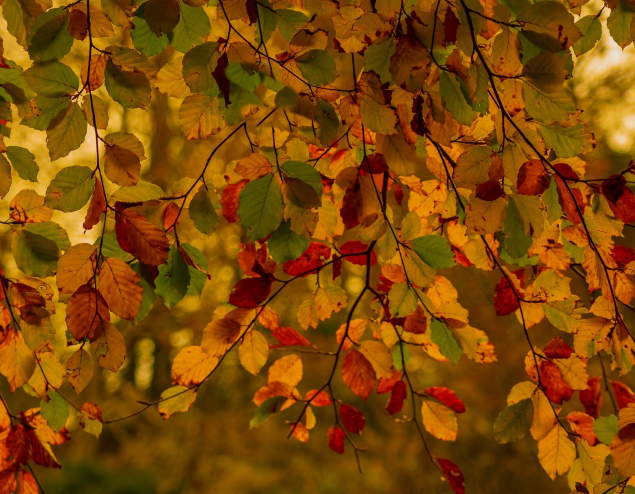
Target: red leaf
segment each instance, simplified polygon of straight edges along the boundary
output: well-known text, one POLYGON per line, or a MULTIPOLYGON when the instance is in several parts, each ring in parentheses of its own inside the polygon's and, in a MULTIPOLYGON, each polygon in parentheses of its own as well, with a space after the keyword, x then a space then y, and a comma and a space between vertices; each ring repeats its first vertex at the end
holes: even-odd
MULTIPOLYGON (((365 253, 368 249, 368 245, 359 241, 348 241, 340 247, 340 253, 346 256, 345 260, 353 264, 365 266, 367 262, 367 256, 365 253), (350 255, 353 254, 359 254, 361 255, 350 255)), ((370 264, 371 266, 376 264, 376 254, 371 250, 370 259, 370 264)))
POLYGON ((482 200, 487 201, 493 201, 503 196, 504 194, 501 184, 498 180, 488 180, 488 181, 478 185, 476 188, 476 197, 482 200))
POLYGON ((360 172, 365 175, 376 174, 380 174, 388 171, 388 166, 386 162, 385 156, 379 153, 373 153, 365 158, 360 166, 360 172))
POLYGON ((98 178, 95 178, 95 188, 83 225, 84 230, 91 230, 95 225, 99 223, 101 215, 106 212, 106 202, 102 185, 98 178))
POLYGON ((444 40, 445 44, 455 44, 457 40, 457 32, 460 25, 459 21, 454 13, 450 7, 447 7, 445 14, 444 23, 444 40))
POLYGON ((533 159, 524 163, 519 170, 517 181, 517 185, 518 193, 524 195, 540 195, 547 190, 551 181, 551 177, 546 171, 542 162, 540 159, 533 159))
POLYGON ((345 450, 345 435, 344 431, 340 428, 336 426, 331 426, 328 431, 327 435, 328 439, 329 448, 339 454, 343 454, 345 450))
POLYGON ((428 387, 424 392, 430 396, 438 400, 445 405, 457 413, 463 413, 467 410, 464 404, 458 397, 454 391, 450 389, 443 387, 428 387))
POLYGON ((545 355, 551 359, 558 358, 566 359, 570 357, 574 350, 566 343, 565 343, 561 337, 555 337, 550 340, 544 348, 545 355))
POLYGON ((631 223, 635 221, 635 195, 631 189, 626 186, 626 179, 620 175, 613 175, 603 182, 601 189, 602 193, 607 200, 616 218, 626 223, 631 223))
MULTIPOLYGON (((572 223, 577 224, 583 222, 578 209, 584 214, 585 205, 580 189, 570 189, 567 183, 559 175, 555 175, 555 177, 560 205, 567 217, 572 223)), ((555 163, 554 168, 565 178, 577 180, 579 178, 569 165, 562 163, 555 163)))
POLYGON ((251 25, 257 22, 258 22, 258 10, 257 1, 255 0, 247 0, 246 5, 247 14, 249 19, 249 24, 251 25))
POLYGON ((351 406, 343 403, 340 407, 340 413, 343 425, 349 432, 357 434, 361 433, 364 428, 365 424, 365 418, 362 412, 351 406))
MULTIPOLYGON (((511 314, 519 307, 518 301, 511 286, 504 275, 495 288, 495 292, 494 305, 497 316, 503 316, 511 314)), ((524 285, 525 277, 524 270, 520 269, 513 272, 520 282, 522 287, 524 285)))
POLYGON ((561 374, 558 368, 554 363, 547 361, 540 362, 540 377, 546 395, 551 401, 560 405, 565 401, 570 400, 574 391, 562 378, 561 374))
POLYGON ((393 182, 393 190, 396 202, 401 207, 402 203, 404 197, 404 193, 403 188, 400 183, 396 182, 393 182))
POLYGON ((620 267, 622 267, 634 261, 635 261, 635 249, 621 245, 617 245, 613 247, 612 252, 613 257, 620 267))
POLYGON ((615 394, 618 406, 620 409, 626 407, 630 403, 635 403, 635 395, 629 387, 625 384, 621 382, 617 381, 611 381, 612 386, 615 394))
POLYGON ((258 275, 267 278, 267 274, 271 274, 275 272, 277 265, 274 261, 270 260, 268 254, 267 245, 263 244, 260 248, 256 249, 255 244, 251 243, 241 244, 241 249, 238 254, 238 262, 246 276, 256 276, 258 275))
POLYGON ((404 402, 407 396, 407 387, 405 381, 399 380, 394 384, 389 401, 386 407, 386 409, 391 416, 397 413, 403 408, 404 402))
MULTIPOLYGON (((213 77, 217 83, 220 91, 224 98, 226 107, 230 105, 230 82, 226 75, 226 69, 228 65, 228 60, 227 53, 223 53, 219 58, 216 67, 212 73, 213 77)), ((247 4, 249 7, 249 0, 247 4)), ((252 0, 254 4, 256 3, 252 0)))
POLYGON ((236 183, 226 186, 223 190, 221 201, 221 204, 223 208, 223 215, 229 223, 235 223, 238 219, 237 211, 239 204, 239 194, 249 181, 246 178, 236 183))
POLYGON ((325 391, 311 390, 306 393, 305 400, 311 400, 310 404, 314 406, 321 407, 332 405, 332 401, 329 396, 325 391))
POLYGON ((301 274, 307 276, 323 265, 325 260, 329 259, 331 255, 331 249, 326 245, 316 242, 311 242, 308 248, 302 256, 295 260, 289 261, 283 264, 283 271, 287 274, 293 276, 297 276, 301 274))
POLYGON ((586 413, 594 418, 599 418, 603 400, 603 396, 601 388, 600 377, 593 377, 588 380, 588 388, 579 392, 579 399, 584 408, 586 413))
POLYGON ((272 336, 277 339, 280 344, 275 347, 300 346, 311 346, 311 343, 294 329, 289 327, 280 326, 274 332, 273 330, 272 336))
POLYGON ((334 256, 334 261, 332 265, 332 279, 334 280, 340 276, 341 275, 342 267, 343 263, 341 258, 338 256, 334 256))
POLYGON ((465 494, 465 482, 464 477, 460 469, 451 461, 447 459, 437 458, 436 460, 442 470, 444 475, 450 486, 456 494, 465 494))
POLYGON ((403 378, 400 372, 396 370, 393 370, 393 375, 389 378, 381 378, 379 379, 376 392, 379 394, 383 394, 391 392, 396 384, 398 382, 403 378))
POLYGON ((248 309, 257 307, 266 300, 271 290, 272 280, 263 278, 247 278, 239 281, 232 291, 229 297, 229 303, 237 307, 248 309))
POLYGON ((21 464, 26 464, 31 457, 32 447, 31 441, 27 431, 24 426, 19 424, 11 428, 6 437, 5 443, 8 451, 14 462, 21 464))

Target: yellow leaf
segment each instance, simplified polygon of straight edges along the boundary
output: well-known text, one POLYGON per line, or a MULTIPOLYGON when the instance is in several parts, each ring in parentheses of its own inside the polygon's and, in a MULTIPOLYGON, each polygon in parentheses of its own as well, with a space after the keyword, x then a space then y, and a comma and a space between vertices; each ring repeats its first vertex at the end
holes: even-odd
POLYGON ((233 319, 225 318, 215 320, 209 323, 204 330, 201 346, 204 352, 213 357, 219 357, 225 354, 233 345, 238 338, 241 328, 240 323, 233 319))
POLYGON ((200 385, 216 367, 218 363, 218 358, 210 356, 204 352, 200 346, 190 346, 179 351, 172 364, 171 375, 174 384, 185 386, 200 385))
POLYGON ((161 401, 158 405, 158 410, 165 421, 167 419, 176 412, 187 412, 195 400, 197 395, 195 390, 180 386, 174 386, 164 391, 161 395, 161 401))
POLYGON ((563 427, 557 425, 545 438, 539 441, 538 446, 538 458, 542 466, 553 481, 557 475, 563 475, 570 469, 576 457, 576 451, 575 444, 570 440, 566 431, 563 427))
POLYGON ((289 355, 279 359, 273 363, 268 372, 268 383, 277 382, 282 382, 290 385, 294 388, 301 381, 303 374, 303 365, 299 355, 289 355))
POLYGON ((365 340, 360 345, 360 351, 372 365, 378 378, 391 378, 393 371, 393 358, 391 353, 387 346, 379 341, 371 340, 365 340))
POLYGON ((268 356, 269 346, 265 337, 260 332, 252 330, 245 334, 239 349, 239 358, 240 362, 247 371, 255 375, 257 375, 259 371, 266 363, 268 356))
POLYGON ((450 408, 435 402, 424 400, 422 404, 421 412, 425 429, 432 435, 437 438, 446 441, 452 441, 456 440, 458 432, 458 422, 455 414, 450 408))

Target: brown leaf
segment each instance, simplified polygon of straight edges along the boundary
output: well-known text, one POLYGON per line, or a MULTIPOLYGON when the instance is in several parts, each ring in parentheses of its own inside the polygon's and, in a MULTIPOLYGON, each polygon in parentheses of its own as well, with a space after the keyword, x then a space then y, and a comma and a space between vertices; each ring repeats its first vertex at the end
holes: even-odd
POLYGON ((80 341, 87 337, 92 341, 95 336, 95 331, 101 321, 110 322, 110 316, 106 302, 100 292, 90 285, 85 284, 75 291, 69 300, 66 312, 66 322, 68 329, 76 340, 80 341))
POLYGON ((138 182, 141 166, 139 156, 132 151, 123 147, 116 145, 106 145, 104 157, 104 172, 107 178, 116 184, 124 187, 135 186, 138 182))
POLYGON ((143 288, 138 284, 140 277, 133 269, 120 259, 107 257, 104 260, 100 270, 99 281, 99 289, 107 303, 110 310, 123 319, 133 320, 138 312, 142 302, 143 292, 143 288))
POLYGON ((524 195, 540 195, 548 189, 551 181, 551 177, 546 171, 541 159, 533 159, 524 163, 521 167, 518 174, 517 185, 518 193, 524 195))
POLYGON ((60 293, 71 294, 75 293, 79 287, 89 282, 94 275, 96 270, 97 248, 92 245, 81 243, 70 247, 58 261, 56 277, 57 285, 60 293))
POLYGON ((93 377, 94 369, 94 364, 92 359, 86 350, 80 348, 70 356, 66 364, 66 368, 68 373, 68 380, 69 382, 78 394, 82 392, 93 377))
POLYGON ((107 204, 103 190, 103 186, 100 180, 95 177, 95 187, 83 225, 84 230, 90 230, 99 223, 102 214, 106 212, 107 204))
POLYGON ((166 234, 161 230, 149 222, 144 217, 129 209, 126 210, 116 215, 116 231, 118 240, 122 249, 136 257, 140 262, 153 266, 157 266, 166 262, 168 257, 168 251, 169 243, 166 234))
POLYGON ((100 366, 105 369, 115 372, 120 368, 124 361, 126 356, 126 346, 124 337, 115 326, 108 322, 101 322, 95 330, 95 336, 91 344, 91 346, 100 366))

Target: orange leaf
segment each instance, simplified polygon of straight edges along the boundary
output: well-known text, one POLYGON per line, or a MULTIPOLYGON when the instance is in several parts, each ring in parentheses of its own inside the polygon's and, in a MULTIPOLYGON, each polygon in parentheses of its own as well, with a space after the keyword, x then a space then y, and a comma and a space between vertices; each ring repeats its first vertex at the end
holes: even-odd
POLYGON ((371 394, 375 386, 376 378, 375 372, 371 363, 357 350, 351 350, 345 357, 342 367, 342 375, 344 383, 357 395, 365 399, 371 394))
POLYGON ((218 363, 218 358, 210 356, 204 352, 200 346, 191 346, 183 349, 177 354, 172 364, 171 376, 174 384, 185 386, 199 385, 214 369, 218 363))

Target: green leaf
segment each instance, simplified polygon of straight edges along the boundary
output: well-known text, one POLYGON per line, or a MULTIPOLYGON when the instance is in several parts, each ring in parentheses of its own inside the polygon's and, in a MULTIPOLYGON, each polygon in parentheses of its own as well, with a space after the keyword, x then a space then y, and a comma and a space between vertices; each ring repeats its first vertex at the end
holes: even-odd
POLYGON ((51 429, 56 432, 60 431, 65 425, 69 415, 68 405, 62 396, 54 390, 49 390, 48 393, 49 401, 41 401, 41 416, 44 418, 51 429))
POLYGON ((373 71, 379 75, 382 82, 392 82, 391 74, 389 70, 390 66, 390 60, 396 49, 396 44, 392 36, 389 40, 379 44, 369 45, 364 53, 364 70, 368 72, 373 71))
POLYGON ((230 104, 223 112, 225 117, 225 121, 228 126, 239 124, 249 113, 254 113, 250 107, 245 112, 245 107, 257 106, 261 104, 260 100, 254 93, 234 84, 231 84, 230 95, 230 104))
POLYGON ((567 49, 580 39, 582 35, 580 31, 575 25, 573 16, 564 5, 556 1, 544 1, 525 7, 518 15, 516 20, 523 23, 522 33, 531 42, 546 51, 555 52, 567 49))
POLYGON ((188 211, 190 217, 194 223, 195 227, 202 233, 206 235, 210 235, 214 232, 219 221, 217 213, 211 200, 209 192, 205 188, 205 186, 201 186, 190 202, 188 211))
POLYGON ((321 196, 323 191, 323 186, 319 172, 314 168, 306 163, 297 161, 286 161, 281 167, 281 168, 285 174, 294 178, 301 180, 312 187, 314 189, 318 196, 321 196))
MULTIPOLYGON (((188 269, 190 274, 190 283, 187 294, 190 295, 201 295, 204 287, 208 279, 208 275, 192 266, 188 265, 188 269)), ((192 245, 185 243, 180 244, 186 252, 199 267, 206 271, 208 267, 207 260, 201 251, 192 245)))
POLYGON ((103 130, 107 128, 109 120, 108 104, 96 95, 92 95, 83 98, 82 107, 83 112, 88 124, 94 127, 96 122, 96 128, 103 130), (93 121, 93 110, 95 114, 95 117, 93 121))
POLYGON ((323 50, 312 50, 296 58, 295 60, 302 75, 308 83, 317 86, 324 86, 333 82, 337 76, 335 62, 332 56, 327 52, 323 50))
POLYGON ((299 11, 286 9, 277 9, 276 12, 280 18, 277 23, 277 27, 280 33, 288 43, 296 33, 298 28, 305 26, 309 19, 305 14, 299 11))
POLYGON ((460 84, 454 74, 442 72, 440 78, 440 92, 447 110, 451 113, 455 120, 465 125, 471 125, 477 115, 472 109, 466 100, 461 89, 460 84))
POLYGON ((92 195, 95 187, 95 182, 90 168, 81 166, 70 166, 62 169, 52 181, 47 189, 45 200, 45 205, 52 208, 65 212, 70 212, 79 210, 86 204, 92 195))
POLYGON ((241 192, 239 198, 238 216, 241 220, 241 224, 252 241, 262 239, 274 231, 280 224, 283 218, 284 204, 283 206, 282 195, 280 186, 273 175, 267 175, 247 184, 241 192))
POLYGON ((538 132, 544 140, 547 147, 553 149, 558 157, 563 158, 571 158, 576 156, 582 151, 585 144, 585 136, 584 129, 582 124, 578 124, 570 127, 563 127, 556 125, 546 125, 538 127, 538 132))
POLYGON ((541 199, 543 203, 547 208, 547 219, 551 225, 564 214, 561 206, 559 200, 556 181, 552 180, 549 187, 543 194, 541 199))
POLYGON ((524 399, 514 404, 510 405, 499 414, 494 424, 494 431, 495 439, 500 443, 506 443, 516 441, 523 438, 531 426, 533 414, 533 404, 531 399, 524 399))
POLYGON ((429 266, 433 268, 449 268, 455 265, 453 252, 448 241, 444 237, 437 235, 427 235, 414 239, 412 243, 413 248, 417 255, 429 266))
POLYGON ((570 91, 564 87, 558 91, 550 94, 543 93, 526 84, 523 87, 523 99, 525 102, 525 108, 534 119, 544 124, 561 123, 565 123, 571 114, 575 112, 576 108, 570 91))
POLYGON ((554 93, 560 90, 565 80, 566 74, 565 65, 565 61, 556 54, 548 52, 543 52, 535 56, 524 65, 522 71, 523 77, 538 89, 545 93, 554 93))
POLYGON ((378 103, 373 99, 369 97, 364 97, 361 102, 361 116, 363 125, 373 132, 381 134, 391 135, 396 133, 395 126, 397 123, 397 117, 394 110, 387 105, 383 105, 378 103))
POLYGON ((216 67, 218 59, 220 55, 217 49, 219 45, 215 42, 206 42, 193 48, 184 55, 183 62, 183 76, 186 83, 192 92, 204 92, 210 90, 215 85, 215 80, 212 74, 216 67))
POLYGON ((278 228, 273 232, 267 243, 270 252, 276 263, 281 264, 288 261, 297 259, 306 251, 310 243, 309 239, 292 231, 290 225, 290 221, 287 220, 282 222, 278 228))
POLYGON ((515 261, 526 255, 533 242, 532 237, 526 234, 523 228, 519 212, 515 200, 512 199, 508 202, 506 214, 503 226, 503 231, 504 239, 503 243, 505 250, 510 257, 515 261))
POLYGON ((79 79, 70 67, 57 61, 48 61, 50 62, 36 63, 24 72, 24 78, 31 89, 39 95, 52 98, 67 96, 74 94, 77 90, 79 85, 79 79))
POLYGON ((170 246, 167 264, 163 264, 158 267, 159 274, 155 280, 156 288, 156 292, 163 300, 166 306, 170 309, 182 300, 187 293, 190 282, 190 274, 188 266, 182 258, 177 246, 170 246))
POLYGON ((85 140, 87 129, 87 121, 81 108, 77 103, 73 103, 57 115, 51 122, 47 130, 47 145, 51 160, 52 161, 65 157, 72 151, 78 148, 85 140))
POLYGON ((127 71, 121 70, 111 59, 107 63, 105 73, 105 86, 111 98, 126 108, 144 108, 150 103, 151 93, 151 86, 146 74, 140 71, 127 71))
MULTIPOLYGON (((130 265, 133 270, 139 274, 141 279, 138 283, 143 289, 142 302, 138 312, 135 316, 133 323, 137 324, 147 316, 155 304, 156 298, 155 287, 147 280, 148 273, 144 271, 148 268, 137 262, 130 265)), ((103 255, 106 255, 105 251, 103 255)))
POLYGON ((462 349, 457 342, 452 333, 445 325, 437 319, 433 318, 430 325, 432 342, 438 345, 440 353, 447 358, 454 364, 459 360, 463 353, 462 349))
POLYGON ((635 7, 627 0, 620 0, 616 7, 612 9, 607 21, 607 27, 611 36, 614 40, 622 49, 629 45, 633 40, 631 32, 631 26, 635 11, 635 7))
POLYGON ((21 124, 34 129, 44 131, 48 129, 53 119, 67 108, 71 102, 69 98, 47 98, 39 95, 35 100, 35 107, 32 113, 25 116, 21 123, 21 124))
POLYGON ((258 72, 248 73, 240 63, 229 62, 225 72, 226 77, 232 82, 241 87, 249 91, 255 91, 261 83, 261 77, 258 72))
POLYGON ((153 56, 158 54, 167 48, 170 42, 167 34, 158 36, 152 31, 148 25, 144 14, 146 3, 143 3, 136 11, 133 23, 134 27, 130 32, 134 48, 147 56, 153 56))
POLYGON ((37 177, 39 170, 39 168, 35 161, 35 155, 26 149, 15 146, 8 146, 6 153, 14 169, 23 180, 27 180, 33 182, 37 182, 37 177))
POLYGON ((211 28, 209 17, 202 6, 195 7, 191 7, 182 1, 179 1, 180 14, 180 21, 169 36, 170 42, 176 50, 182 53, 186 53, 195 46, 199 45, 204 42, 210 33, 211 28))
MULTIPOLYGON (((57 263, 60 256, 60 247, 57 242, 63 243, 65 233, 61 227, 51 222, 28 224, 13 233, 11 242, 12 250, 18 268, 29 275, 40 277, 54 276, 57 267, 57 263)), ((67 236, 65 245, 69 245, 67 236)))
POLYGON ((258 427, 264 423, 269 418, 280 410, 287 398, 283 396, 277 396, 265 400, 256 410, 253 417, 250 421, 250 429, 258 427))
POLYGON ((337 133, 340 123, 334 108, 330 103, 319 98, 316 102, 315 116, 314 117, 319 126, 318 135, 320 141, 326 145, 330 145, 337 137, 337 133))
POLYGON ((195 389, 189 389, 183 386, 174 386, 167 389, 160 394, 161 401, 158 406, 158 410, 165 420, 177 412, 184 412, 188 411, 194 402, 197 395, 195 389))
POLYGON ((583 36, 573 45, 573 49, 576 56, 580 56, 585 53, 593 49, 602 36, 602 25, 597 15, 589 15, 579 19, 576 23, 576 25, 581 32, 583 36))
POLYGON ((124 251, 121 248, 119 244, 115 232, 111 233, 106 233, 103 238, 103 242, 101 241, 101 237, 98 237, 92 245, 99 246, 101 243, 102 249, 102 253, 104 257, 111 257, 119 259, 129 264, 134 258, 131 254, 124 251))
POLYGON ((58 60, 64 57, 70 50, 75 39, 69 34, 67 27, 68 19, 68 10, 58 7, 47 11, 38 17, 31 27, 27 40, 29 55, 32 60, 43 62, 51 60, 58 60))
POLYGON ((411 314, 416 310, 418 303, 417 295, 414 289, 405 282, 401 283, 394 283, 391 288, 388 295, 390 313, 395 317, 405 317, 411 314))
POLYGON ((601 442, 609 446, 612 440, 618 432, 618 417, 615 415, 610 415, 605 417, 600 417, 594 420, 593 425, 593 430, 601 442))
POLYGON ((295 91, 289 86, 285 86, 284 88, 279 91, 276 95, 275 100, 275 104, 276 108, 280 108, 291 107, 295 106, 299 102, 299 97, 295 91))

